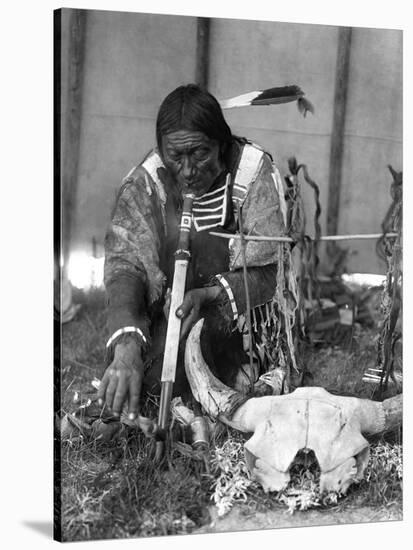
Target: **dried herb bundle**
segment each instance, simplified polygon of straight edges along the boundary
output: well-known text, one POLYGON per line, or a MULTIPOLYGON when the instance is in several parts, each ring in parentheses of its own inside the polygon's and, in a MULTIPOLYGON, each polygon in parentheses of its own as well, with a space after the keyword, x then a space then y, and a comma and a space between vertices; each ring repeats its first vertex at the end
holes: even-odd
POLYGON ((394 373, 394 350, 396 342, 401 338, 401 331, 396 329, 401 309, 402 261, 402 172, 397 172, 390 166, 388 167, 393 177, 391 188, 392 203, 382 223, 383 236, 379 239, 376 249, 380 257, 386 261, 387 268, 386 279, 382 295, 381 308, 383 319, 378 344, 377 366, 381 373, 379 391, 380 396, 387 390, 389 378, 398 386, 394 373), (388 232, 395 232, 399 235, 395 240, 385 237, 388 232))

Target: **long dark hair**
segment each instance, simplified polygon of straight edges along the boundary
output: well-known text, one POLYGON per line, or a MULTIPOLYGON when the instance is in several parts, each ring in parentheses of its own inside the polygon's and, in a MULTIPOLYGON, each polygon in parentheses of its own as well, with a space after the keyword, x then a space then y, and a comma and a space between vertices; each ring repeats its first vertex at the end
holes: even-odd
POLYGON ((162 103, 159 110, 156 123, 156 134, 157 144, 160 151, 162 146, 162 136, 169 133, 183 129, 202 132, 211 139, 217 140, 220 144, 222 153, 226 150, 227 146, 231 143, 233 138, 231 130, 225 120, 220 106, 218 102, 212 94, 195 84, 189 84, 178 87, 167 96, 162 103))

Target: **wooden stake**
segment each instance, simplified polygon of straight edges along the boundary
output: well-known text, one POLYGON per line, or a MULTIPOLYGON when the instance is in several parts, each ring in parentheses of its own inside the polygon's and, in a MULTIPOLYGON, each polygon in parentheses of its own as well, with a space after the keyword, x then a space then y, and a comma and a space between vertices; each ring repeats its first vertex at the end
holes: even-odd
MULTIPOLYGON (((333 114, 333 120, 330 153, 329 184, 327 214, 327 232, 333 234, 338 231, 338 225, 340 206, 341 187, 344 146, 345 125, 349 76, 352 28, 348 27, 343 27, 338 29, 338 43, 333 114)), ((330 245, 326 252, 330 254, 334 253, 334 244, 332 250, 330 245)))
MULTIPOLYGON (((237 204, 237 209, 239 228, 239 233, 238 237, 241 241, 241 249, 243 265, 243 271, 244 285, 246 297, 246 316, 248 332, 249 352, 250 376, 254 372, 253 367, 253 355, 252 334, 251 311, 251 306, 249 293, 248 278, 247 266, 246 257, 246 237, 243 233, 243 226, 241 210, 239 202, 237 204)), ((251 378, 251 387, 253 383, 251 378)))
MULTIPOLYGON (((72 9, 70 14, 69 27, 70 42, 69 47, 69 66, 68 81, 62 89, 67 91, 66 132, 65 148, 62 152, 62 172, 61 176, 62 196, 62 210, 63 214, 62 225, 62 248, 65 265, 67 263, 72 233, 73 220, 76 204, 80 142, 82 98, 86 28, 87 10, 72 9)), ((60 80, 61 74, 55 76, 60 80)), ((56 52, 59 56, 62 52, 56 52)))
POLYGON ((197 20, 197 38, 196 61, 196 73, 195 80, 197 84, 206 89, 208 85, 209 67, 209 46, 210 24, 210 19, 199 17, 197 20))
MULTIPOLYGON (((381 233, 367 234, 343 235, 332 235, 319 237, 321 241, 332 241, 355 240, 362 240, 377 239, 383 236, 382 232, 381 233)), ((276 237, 253 235, 244 235, 242 238, 247 241, 249 240, 258 241, 288 242, 298 242, 289 237, 276 237)), ((210 234, 216 236, 228 239, 241 239, 240 235, 215 232, 210 232, 210 234)), ((398 234, 393 232, 383 235, 387 238, 397 238, 398 234)))

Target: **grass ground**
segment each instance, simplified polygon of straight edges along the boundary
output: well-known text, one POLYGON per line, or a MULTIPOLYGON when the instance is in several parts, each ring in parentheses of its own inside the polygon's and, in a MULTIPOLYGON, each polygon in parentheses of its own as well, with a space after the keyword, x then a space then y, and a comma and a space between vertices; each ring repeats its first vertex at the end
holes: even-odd
MULTIPOLYGON (((207 463, 184 445, 169 448, 167 462, 162 468, 155 467, 152 458, 153 446, 143 435, 125 426, 118 439, 109 443, 86 441, 80 438, 65 442, 61 449, 62 501, 62 536, 64 541, 84 540, 177 534, 199 532, 206 528, 216 514, 230 508, 234 502, 241 517, 248 518, 299 508, 300 501, 266 495, 257 484, 250 482, 243 468, 241 435, 226 428, 216 438, 217 450, 212 452, 211 460, 207 463)), ((61 347, 61 385, 62 389, 61 414, 75 410, 73 399, 74 392, 89 390, 94 377, 101 378, 104 366, 104 346, 106 339, 104 296, 99 290, 76 298, 84 304, 76 318, 62 328, 61 347)), ((352 510, 375 510, 381 520, 389 516, 382 510, 391 510, 391 518, 401 518, 402 500, 402 451, 400 434, 393 434, 390 439, 377 438, 372 441, 370 462, 364 480, 359 485, 351 487, 346 499, 317 500, 318 509, 343 517, 352 510)), ((312 377, 310 385, 319 385, 338 393, 368 397, 372 396, 372 387, 362 381, 364 370, 375 363, 376 353, 375 340, 378 329, 362 329, 356 334, 352 348, 333 347, 306 350, 306 363, 312 377)), ((148 402, 149 411, 154 417, 157 411, 148 402)), ((311 485, 315 481, 311 476, 304 481, 311 485)), ((236 525, 229 523, 227 529, 236 529, 236 525)))

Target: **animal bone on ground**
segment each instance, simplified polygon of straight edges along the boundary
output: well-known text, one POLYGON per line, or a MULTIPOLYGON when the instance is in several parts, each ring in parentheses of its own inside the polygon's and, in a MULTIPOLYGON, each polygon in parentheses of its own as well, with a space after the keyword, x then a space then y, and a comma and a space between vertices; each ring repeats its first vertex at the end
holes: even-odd
POLYGON ((362 479, 369 458, 369 445, 364 435, 390 431, 402 423, 402 394, 380 402, 364 399, 332 395, 321 387, 302 387, 287 395, 254 397, 250 398, 224 384, 212 374, 201 353, 200 334, 205 320, 201 319, 192 329, 188 338, 185 353, 185 369, 193 394, 208 414, 241 431, 253 434, 244 445, 247 464, 253 479, 257 480, 265 491, 279 491, 286 487, 290 479, 289 470, 299 450, 313 450, 320 467, 320 491, 334 491, 344 494, 352 483, 362 479))

